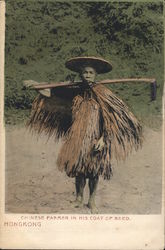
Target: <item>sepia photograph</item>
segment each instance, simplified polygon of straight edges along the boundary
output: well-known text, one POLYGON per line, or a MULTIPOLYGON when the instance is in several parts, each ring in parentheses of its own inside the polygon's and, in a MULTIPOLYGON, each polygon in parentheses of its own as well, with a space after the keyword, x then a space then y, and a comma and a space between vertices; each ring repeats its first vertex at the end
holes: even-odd
MULTIPOLYGON (((5 133, 4 162, 4 214, 14 216, 21 215, 21 222, 6 221, 3 226, 17 228, 30 221, 51 220, 65 220, 78 218, 82 220, 107 220, 130 221, 132 216, 148 215, 161 216, 163 211, 163 118, 164 58, 164 40, 163 1, 98 1, 14 0, 6 0, 5 5, 5 38, 4 61, 4 90, 3 103, 4 107, 3 124, 5 133)), ((144 249, 151 249, 151 244, 146 243, 144 249)), ((105 249, 103 244, 97 249, 105 249)))

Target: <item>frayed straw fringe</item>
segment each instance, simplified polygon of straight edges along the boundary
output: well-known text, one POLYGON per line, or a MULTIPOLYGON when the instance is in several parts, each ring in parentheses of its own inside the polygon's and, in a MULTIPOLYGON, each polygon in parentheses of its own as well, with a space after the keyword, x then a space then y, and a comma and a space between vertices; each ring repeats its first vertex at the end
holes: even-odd
POLYGON ((104 131, 105 131, 104 135, 105 141, 108 140, 111 144, 111 153, 112 157, 114 157, 118 160, 126 158, 133 148, 136 150, 141 147, 143 139, 142 132, 142 127, 135 116, 129 111, 127 106, 123 102, 122 100, 117 97, 108 89, 102 85, 96 85, 93 89, 97 98, 97 100, 100 105, 102 111, 104 131))
POLYGON ((32 107, 32 114, 28 126, 40 133, 44 131, 49 137, 54 136, 57 138, 64 136, 65 141, 58 156, 57 164, 60 171, 65 170, 68 176, 73 177, 83 173, 87 176, 103 175, 104 179, 109 179, 112 173, 111 166, 111 158, 113 157, 118 160, 126 158, 133 148, 137 150, 142 143, 142 128, 134 115, 129 111, 127 106, 107 88, 102 85, 96 85, 90 90, 91 98, 86 98, 85 96, 86 90, 82 95, 78 95, 74 97, 72 104, 57 98, 46 98, 39 95, 35 100, 32 107), (102 135, 104 142, 104 149, 100 152, 94 152, 94 146, 102 135))
POLYGON ((57 140, 61 137, 65 136, 68 130, 71 125, 71 103, 66 101, 65 102, 59 98, 58 97, 54 97, 48 98, 41 95, 38 95, 35 99, 32 106, 32 110, 31 114, 30 119, 27 124, 27 127, 31 130, 33 130, 40 134, 43 132, 47 134, 48 136, 49 137, 54 136, 57 140))

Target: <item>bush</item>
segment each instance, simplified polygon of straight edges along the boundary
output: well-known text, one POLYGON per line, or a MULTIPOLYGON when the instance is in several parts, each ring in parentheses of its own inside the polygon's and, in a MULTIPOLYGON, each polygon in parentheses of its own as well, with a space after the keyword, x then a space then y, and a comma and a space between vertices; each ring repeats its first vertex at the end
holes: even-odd
POLYGON ((162 2, 114 2, 71 2, 8 0, 6 4, 6 41, 5 48, 6 52, 5 81, 5 106, 7 111, 12 108, 19 109, 30 109, 32 101, 36 94, 34 91, 26 91, 22 90, 23 80, 32 79, 41 82, 58 81, 62 81, 75 78, 71 72, 65 68, 64 64, 67 59, 71 57, 85 55, 101 56, 106 59, 111 61, 113 65, 113 70, 109 74, 101 75, 99 79, 108 78, 135 77, 156 77, 158 84, 158 88, 157 101, 150 103, 150 86, 145 84, 111 85, 110 88, 125 100, 139 117, 148 115, 148 107, 150 107, 150 113, 155 116, 161 114, 161 104, 163 84, 163 6, 162 2))

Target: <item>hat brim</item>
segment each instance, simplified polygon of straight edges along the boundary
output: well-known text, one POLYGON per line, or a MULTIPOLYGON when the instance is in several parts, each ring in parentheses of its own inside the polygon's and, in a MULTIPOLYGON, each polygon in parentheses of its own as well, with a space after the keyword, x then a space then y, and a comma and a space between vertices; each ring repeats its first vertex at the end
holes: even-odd
POLYGON ((96 71, 99 74, 106 73, 112 70, 112 65, 107 61, 101 58, 91 57, 76 57, 68 60, 65 64, 66 67, 71 70, 75 72, 77 72, 81 73, 83 67, 93 67, 96 71))

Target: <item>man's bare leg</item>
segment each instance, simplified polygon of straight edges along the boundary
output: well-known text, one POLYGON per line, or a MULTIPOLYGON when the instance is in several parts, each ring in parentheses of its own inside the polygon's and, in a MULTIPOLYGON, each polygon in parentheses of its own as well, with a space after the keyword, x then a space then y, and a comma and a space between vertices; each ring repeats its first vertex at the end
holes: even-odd
POLYGON ((90 178, 89 179, 89 189, 90 195, 88 203, 88 207, 90 208, 91 212, 91 213, 95 214, 93 213, 98 213, 98 210, 95 204, 95 199, 96 191, 98 184, 99 178, 97 175, 96 177, 90 178))
POLYGON ((83 205, 83 196, 84 188, 86 184, 86 179, 84 175, 80 175, 75 178, 76 194, 76 200, 74 202, 75 207, 82 207, 83 205))

